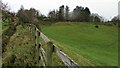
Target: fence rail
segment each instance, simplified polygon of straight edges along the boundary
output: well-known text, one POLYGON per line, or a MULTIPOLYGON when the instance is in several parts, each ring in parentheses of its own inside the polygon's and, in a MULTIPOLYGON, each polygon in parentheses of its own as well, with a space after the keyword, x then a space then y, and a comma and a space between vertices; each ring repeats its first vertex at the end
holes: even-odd
POLYGON ((35 25, 30 25, 32 24, 28 25, 28 27, 32 34, 35 35, 35 45, 38 50, 38 60, 39 58, 38 63, 40 59, 41 59, 43 66, 51 66, 52 62, 53 62, 52 59, 52 53, 55 52, 66 66, 70 67, 74 66, 78 68, 81 66, 79 65, 66 54, 58 47, 52 42, 50 41, 48 37, 41 32, 35 25), (39 38, 40 38, 47 44, 46 53, 45 51, 42 47, 40 41, 39 43, 39 38))

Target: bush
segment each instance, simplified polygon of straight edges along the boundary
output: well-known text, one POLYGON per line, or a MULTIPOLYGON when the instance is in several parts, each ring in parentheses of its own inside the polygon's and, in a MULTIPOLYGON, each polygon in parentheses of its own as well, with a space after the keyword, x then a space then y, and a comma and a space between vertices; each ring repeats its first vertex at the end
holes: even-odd
POLYGON ((96 24, 95 28, 99 28, 98 24, 97 26, 96 24))

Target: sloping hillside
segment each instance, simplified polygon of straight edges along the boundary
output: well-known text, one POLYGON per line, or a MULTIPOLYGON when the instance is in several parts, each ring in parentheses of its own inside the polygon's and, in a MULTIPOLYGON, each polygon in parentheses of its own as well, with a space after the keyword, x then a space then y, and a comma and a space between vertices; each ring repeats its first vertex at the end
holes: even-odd
POLYGON ((84 66, 94 65, 97 66, 117 66, 118 64, 118 30, 116 26, 112 25, 107 25, 99 24, 97 29, 95 26, 97 25, 95 23, 91 23, 83 22, 84 23, 76 22, 60 22, 50 26, 43 26, 43 32, 56 43, 60 47, 75 60, 80 64, 84 66))

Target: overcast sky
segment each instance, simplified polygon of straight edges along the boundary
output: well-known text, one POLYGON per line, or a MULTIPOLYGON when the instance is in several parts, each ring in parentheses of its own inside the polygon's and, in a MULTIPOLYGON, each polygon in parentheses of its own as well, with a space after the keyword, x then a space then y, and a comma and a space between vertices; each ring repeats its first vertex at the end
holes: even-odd
POLYGON ((68 5, 70 7, 70 11, 72 11, 77 5, 79 6, 88 7, 92 13, 97 13, 102 16, 106 18, 107 19, 109 19, 117 15, 118 15, 118 3, 120 0, 2 0, 3 3, 8 3, 9 7, 10 5, 11 11, 17 12, 17 10, 19 10, 21 5, 23 5, 25 9, 28 9, 32 7, 40 11, 42 14, 47 15, 49 11, 55 9, 59 9, 59 6, 64 5, 68 5))

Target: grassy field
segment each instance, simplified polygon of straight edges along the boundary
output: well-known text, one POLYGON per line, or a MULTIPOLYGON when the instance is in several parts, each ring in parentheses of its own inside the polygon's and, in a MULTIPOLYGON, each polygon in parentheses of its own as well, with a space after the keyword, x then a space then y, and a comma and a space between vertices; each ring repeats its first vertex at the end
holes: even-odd
POLYGON ((118 31, 116 26, 100 25, 99 24, 99 28, 95 28, 95 24, 93 23, 84 23, 72 22, 74 23, 68 22, 65 23, 59 22, 55 24, 50 26, 43 26, 42 29, 43 33, 49 37, 52 41, 60 47, 61 47, 64 52, 66 53, 73 59, 78 63, 83 66, 117 66, 118 64, 118 35, 118 31))
MULTIPOLYGON (((45 35, 47 36, 57 45, 67 54, 78 63, 83 66, 99 66, 114 66, 118 64, 117 59, 118 61, 117 55, 118 57, 118 53, 117 51, 118 49, 117 44, 118 38, 117 40, 118 35, 118 31, 116 26, 100 25, 99 24, 99 28, 95 28, 95 24, 93 23, 84 23, 76 22, 70 23, 68 22, 64 23, 60 22, 49 26, 42 26, 42 30, 45 35)), ((36 52, 35 53, 34 41, 35 43, 34 37, 29 31, 26 27, 24 29, 20 24, 18 27, 17 25, 16 31, 10 38, 6 48, 7 48, 6 52, 3 55, 2 61, 4 65, 15 65, 24 66, 28 65, 37 66, 41 66, 40 64, 36 64, 37 60, 35 56, 36 52), (14 63, 11 61, 12 59, 14 62, 14 63)), ((64 65, 55 53, 53 55, 52 61, 53 59, 53 66, 64 66, 64 65)), ((8 29, 8 28, 5 24, 1 32, 3 32, 8 29)), ((40 40, 40 42, 44 44, 45 43, 40 40)), ((43 49, 47 47, 43 45, 43 49)), ((46 49, 45 50, 46 52, 46 49)))

